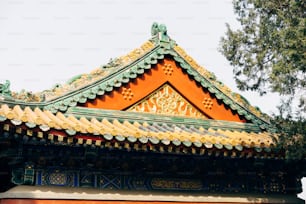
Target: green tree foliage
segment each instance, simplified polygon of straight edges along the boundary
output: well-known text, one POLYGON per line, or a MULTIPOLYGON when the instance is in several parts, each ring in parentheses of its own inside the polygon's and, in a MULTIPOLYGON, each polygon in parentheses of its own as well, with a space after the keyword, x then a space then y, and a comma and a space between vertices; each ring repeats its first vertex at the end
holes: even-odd
POLYGON ((286 151, 286 155, 288 159, 304 158, 306 154, 306 122, 302 114, 292 114, 292 100, 297 97, 300 101, 299 107, 300 111, 304 111, 304 117, 306 110, 306 24, 305 16, 306 16, 305 0, 233 0, 234 11, 241 26, 238 30, 234 30, 227 24, 227 30, 225 36, 221 38, 221 42, 220 51, 229 61, 233 67, 234 77, 239 89, 256 91, 262 94, 269 92, 275 92, 287 97, 287 100, 282 102, 279 108, 280 114, 274 116, 274 124, 277 129, 282 130, 279 141, 282 148, 286 151))
POLYGON ((283 150, 285 151, 286 159, 290 161, 297 160, 305 158, 306 152, 306 118, 303 118, 302 115, 293 114, 290 106, 291 100, 285 100, 287 101, 282 101, 281 105, 277 107, 279 111, 279 113, 273 115, 272 123, 278 131, 279 136, 278 139, 278 143, 283 150), (293 120, 293 115, 296 117, 293 120))
POLYGON ((296 120, 285 119, 278 116, 276 116, 273 122, 276 128, 283 131, 280 132, 279 141, 278 141, 282 148, 284 149, 287 161, 288 160, 298 160, 304 158, 306 154, 306 142, 305 137, 306 123, 306 119, 304 118, 300 118, 296 120))
POLYGON ((267 1, 261 0, 233 0, 234 11, 241 26, 239 30, 232 30, 228 24, 226 35, 221 40, 220 52, 229 60, 234 69, 234 76, 239 89, 244 90, 257 90, 260 94, 264 94, 269 91, 275 92, 292 97, 300 96, 300 106, 306 111, 305 97, 306 93, 306 40, 305 36, 306 30, 306 22, 305 17, 306 13, 305 0, 271 0, 267 1))

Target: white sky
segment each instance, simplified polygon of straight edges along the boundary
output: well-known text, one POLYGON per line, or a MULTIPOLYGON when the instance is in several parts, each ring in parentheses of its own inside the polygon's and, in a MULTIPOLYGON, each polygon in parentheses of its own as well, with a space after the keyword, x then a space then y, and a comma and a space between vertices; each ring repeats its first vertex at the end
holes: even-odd
POLYGON ((216 74, 217 78, 236 92, 240 93, 246 97, 252 105, 260 107, 262 111, 270 114, 275 111, 279 101, 279 97, 273 93, 261 98, 255 93, 239 92, 235 86, 231 67, 224 57, 217 50, 221 36, 224 35, 226 29, 225 25, 226 21, 233 27, 238 27, 233 11, 231 0, 193 0, 189 1, 175 0, 121 0, 95 0, 89 1, 81 0, 0 0, 0 83, 7 79, 11 81, 11 90, 16 91, 23 89, 34 92, 49 89, 56 83, 63 83, 72 77, 81 73, 87 73, 99 66, 107 63, 109 59, 123 55, 138 47, 150 38, 150 29, 153 22, 164 23, 168 29, 168 35, 178 43, 191 56, 201 65, 216 74))

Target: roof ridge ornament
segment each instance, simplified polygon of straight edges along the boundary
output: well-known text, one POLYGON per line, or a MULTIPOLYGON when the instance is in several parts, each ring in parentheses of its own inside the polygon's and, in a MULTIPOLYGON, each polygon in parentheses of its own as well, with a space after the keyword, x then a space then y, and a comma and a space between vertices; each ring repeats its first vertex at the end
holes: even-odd
POLYGON ((0 95, 6 96, 7 97, 11 97, 10 85, 10 81, 8 80, 6 80, 5 83, 1 84, 0 85, 0 95))
POLYGON ((154 22, 151 27, 151 34, 153 38, 157 38, 158 41, 162 43, 170 43, 170 39, 168 35, 167 34, 167 29, 166 25, 162 24, 157 24, 159 23, 154 22))

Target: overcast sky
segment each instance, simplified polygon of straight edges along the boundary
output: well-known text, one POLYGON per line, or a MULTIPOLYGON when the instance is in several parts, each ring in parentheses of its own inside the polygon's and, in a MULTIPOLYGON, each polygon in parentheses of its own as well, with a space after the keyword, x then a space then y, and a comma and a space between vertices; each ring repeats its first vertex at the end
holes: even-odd
POLYGON ((178 43, 191 56, 202 66, 215 73, 218 79, 235 91, 243 95, 250 101, 252 105, 259 106, 261 110, 269 114, 275 111, 279 100, 277 94, 270 94, 264 97, 260 97, 255 93, 241 93, 236 88, 233 78, 232 69, 224 57, 218 52, 219 42, 226 29, 225 22, 234 27, 239 27, 233 12, 231 0, 193 0, 189 1, 171 0, 156 0, 152 1, 128 0, 117 1, 113 0, 94 0, 90 1, 80 0, 0 0, 0 83, 7 79, 11 81, 11 90, 16 91, 23 89, 34 92, 52 88, 57 83, 64 83, 72 77, 81 73, 87 73, 101 65, 106 64, 110 59, 123 55, 138 47, 150 38, 150 29, 153 22, 164 23, 168 29, 168 35, 178 43))

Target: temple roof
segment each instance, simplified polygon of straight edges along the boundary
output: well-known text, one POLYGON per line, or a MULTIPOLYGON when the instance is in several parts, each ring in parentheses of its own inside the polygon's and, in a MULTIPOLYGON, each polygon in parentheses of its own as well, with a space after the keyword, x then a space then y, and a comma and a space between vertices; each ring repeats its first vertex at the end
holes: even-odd
MULTIPOLYGON (((154 31, 155 23, 152 27, 152 38, 141 46, 126 55, 112 60, 107 64, 87 74, 81 74, 73 77, 64 84, 57 84, 52 89, 39 92, 34 94, 29 92, 12 93, 9 98, 7 94, 0 100, 0 104, 4 103, 10 106, 19 105, 23 107, 27 106, 32 107, 39 107, 45 110, 49 110, 54 113, 58 111, 65 112, 70 107, 74 107, 78 104, 82 104, 91 99, 105 95, 113 90, 122 86, 138 77, 148 70, 152 69, 153 65, 157 64, 159 60, 163 59, 167 56, 171 56, 191 78, 199 83, 204 89, 208 89, 210 93, 241 115, 246 117, 246 119, 265 126, 269 119, 267 115, 261 112, 257 107, 251 106, 247 100, 242 96, 232 91, 224 84, 216 79, 215 75, 202 67, 167 35, 167 31, 162 32, 158 30, 154 31)), ((162 23, 159 27, 163 27, 162 23)))
MULTIPOLYGON (((63 85, 57 85, 49 90, 34 94, 26 92, 20 93, 10 93, 8 82, 0 87, 2 95, 0 99, 0 123, 6 133, 13 129, 15 133, 28 135, 30 139, 42 140, 46 143, 58 143, 64 145, 82 145, 109 146, 128 149, 132 147, 136 149, 142 148, 148 151, 162 151, 165 146, 168 152, 177 152, 202 153, 207 149, 211 149, 229 151, 236 155, 236 151, 250 150, 256 153, 265 152, 266 157, 271 152, 271 148, 275 146, 275 138, 277 137, 271 128, 267 116, 251 105, 240 95, 231 91, 228 87, 218 81, 214 75, 199 65, 173 40, 169 37, 165 26, 154 23, 152 27, 152 37, 139 48, 124 56, 112 60, 106 65, 94 70, 90 73, 76 76, 63 85), (115 91, 120 89, 125 101, 131 100, 134 96, 132 91, 124 86, 140 78, 144 78, 154 74, 145 74, 154 70, 163 59, 163 63, 171 62, 173 66, 194 83, 194 86, 206 91, 208 96, 212 97, 214 102, 208 97, 202 102, 207 110, 207 115, 203 114, 193 106, 194 102, 189 98, 181 97, 174 87, 163 82, 162 86, 142 99, 132 106, 127 105, 123 110, 107 110, 103 108, 89 107, 93 104, 97 104, 101 98, 112 94, 116 95, 115 91), (165 87, 172 92, 179 101, 193 113, 189 117, 182 115, 169 115, 165 114, 142 113, 141 107, 144 100, 154 100, 150 97, 165 87), (212 120, 215 113, 212 109, 213 103, 218 109, 234 115, 236 120, 226 122, 222 117, 212 120), (191 117, 200 115, 203 117, 191 117)), ((170 65, 164 64, 163 71, 165 75, 170 76, 175 69, 170 65)))

